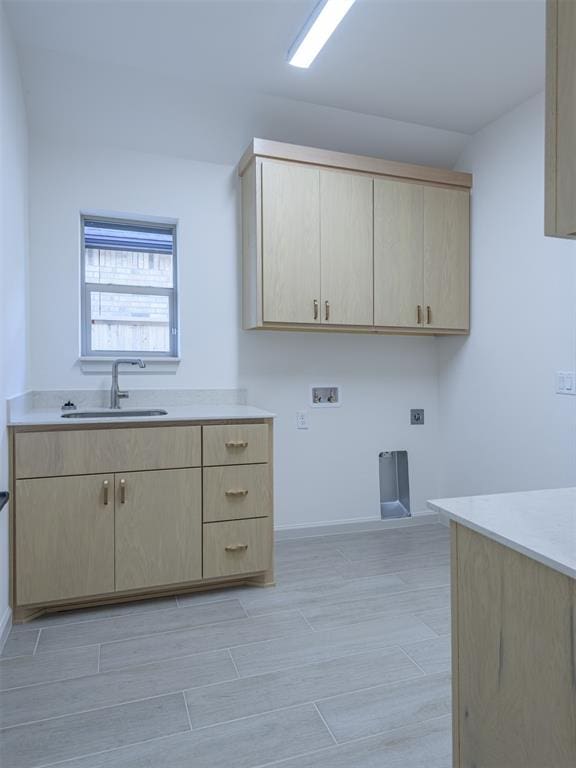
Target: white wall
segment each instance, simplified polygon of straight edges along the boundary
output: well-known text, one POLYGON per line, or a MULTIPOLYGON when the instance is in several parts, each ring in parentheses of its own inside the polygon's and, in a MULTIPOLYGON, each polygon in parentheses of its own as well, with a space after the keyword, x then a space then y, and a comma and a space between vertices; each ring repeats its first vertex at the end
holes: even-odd
POLYGON ((104 377, 83 374, 77 364, 79 353, 80 210, 99 210, 132 214, 164 216, 178 219, 178 246, 181 329, 181 363, 176 375, 152 375, 152 365, 144 374, 129 376, 129 386, 216 388, 235 387, 237 378, 237 321, 238 311, 236 178, 231 167, 170 157, 103 148, 70 148, 64 145, 33 141, 31 145, 31 188, 30 192, 31 242, 30 298, 32 309, 31 340, 31 389, 91 388, 110 385, 104 377))
MULTIPOLYGON (((5 408, 4 403, 6 398, 22 392, 26 389, 27 369, 26 331, 27 323, 26 283, 28 240, 27 189, 27 138, 26 117, 16 58, 2 8, 0 3, 0 262, 0 490, 8 490, 8 467, 5 408)), ((8 507, 0 513, 0 634, 8 614, 8 507)))
POLYGON ((439 339, 440 367, 440 417, 443 441, 441 492, 445 496, 576 485, 576 397, 555 395, 555 371, 576 369, 576 243, 543 237, 544 147, 544 98, 539 95, 484 129, 471 140, 457 167, 475 174, 472 202, 472 332, 468 339, 439 339))
POLYGON ((128 387, 248 387, 250 402, 276 412, 276 483, 277 523, 281 526, 378 517, 378 451, 407 448, 410 454, 413 509, 423 511, 426 497, 574 484, 576 399, 554 395, 554 371, 576 367, 576 244, 543 238, 543 101, 533 99, 472 138, 460 166, 474 173, 472 241, 472 335, 468 338, 444 339, 246 332, 239 330, 239 217, 235 168, 169 156, 58 142, 36 131, 31 150, 31 388, 46 389, 107 387, 108 377, 82 374, 77 364, 79 325, 79 209, 94 209, 173 217, 179 220, 182 362, 175 375, 140 374, 129 378, 128 387), (310 384, 335 382, 343 387, 344 404, 339 410, 310 410, 310 430, 296 431, 295 411, 307 407, 310 384), (425 407, 427 423, 421 428, 408 426, 409 407, 425 407))
POLYGON ((34 137, 31 155, 31 389, 109 387, 109 376, 83 374, 77 364, 79 348, 79 209, 94 209, 173 217, 179 219, 179 245, 182 363, 174 375, 141 374, 129 377, 127 387, 221 388, 247 386, 251 402, 278 413, 276 433, 276 477, 277 523, 281 525, 379 517, 378 451, 407 448, 410 452, 413 509, 424 510, 426 498, 436 495, 438 425, 435 339, 243 332, 240 328, 239 285, 239 216, 235 168, 192 160, 111 149, 66 146, 34 137), (344 407, 310 414, 311 430, 296 432, 294 411, 307 407, 310 384, 334 382, 344 387, 344 407), (426 408, 426 426, 409 427, 409 407, 426 408))

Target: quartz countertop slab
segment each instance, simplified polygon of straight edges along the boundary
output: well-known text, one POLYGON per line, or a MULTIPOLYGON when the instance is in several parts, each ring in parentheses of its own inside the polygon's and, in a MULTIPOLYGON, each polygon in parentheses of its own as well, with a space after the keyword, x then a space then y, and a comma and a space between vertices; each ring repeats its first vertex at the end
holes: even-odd
POLYGON ((430 500, 427 506, 440 513, 444 513, 450 519, 576 580, 576 488, 569 488, 430 500))
MULTIPOLYGON (((264 410, 247 405, 225 404, 197 404, 185 406, 163 406, 162 402, 161 393, 159 393, 158 402, 153 408, 167 410, 167 415, 155 416, 116 417, 109 415, 103 408, 101 417, 85 419, 77 418, 68 419, 62 417, 62 411, 58 409, 36 410, 30 410, 14 414, 9 421, 9 426, 73 426, 95 424, 120 424, 181 422, 196 421, 215 421, 269 419, 274 418, 274 414, 264 410)), ((98 408, 88 408, 83 410, 98 411, 98 408)), ((131 410, 130 406, 126 406, 122 410, 131 410)))

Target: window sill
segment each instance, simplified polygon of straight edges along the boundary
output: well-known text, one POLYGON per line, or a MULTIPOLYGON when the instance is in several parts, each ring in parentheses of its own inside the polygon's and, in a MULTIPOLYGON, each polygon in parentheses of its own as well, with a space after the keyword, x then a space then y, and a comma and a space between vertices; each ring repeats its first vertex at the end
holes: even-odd
MULTIPOLYGON (((181 361, 180 357, 142 357, 147 367, 144 369, 128 366, 122 366, 121 371, 122 376, 128 375, 165 374, 175 374, 181 361)), ((90 356, 88 357, 79 357, 78 364, 82 373, 89 374, 110 374, 113 361, 118 357, 100 357, 90 356)))

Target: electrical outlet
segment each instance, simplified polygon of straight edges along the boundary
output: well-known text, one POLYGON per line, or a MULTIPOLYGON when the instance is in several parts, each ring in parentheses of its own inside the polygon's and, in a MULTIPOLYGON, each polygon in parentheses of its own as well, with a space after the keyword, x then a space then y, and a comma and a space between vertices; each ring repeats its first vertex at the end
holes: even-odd
POLYGON ((576 395, 576 371, 560 371, 556 373, 556 394, 576 395))
POLYGON ((424 409, 410 409, 410 425, 424 425, 424 409))
POLYGON ((305 430, 309 429, 308 415, 307 411, 296 411, 296 423, 297 429, 301 430, 305 430))

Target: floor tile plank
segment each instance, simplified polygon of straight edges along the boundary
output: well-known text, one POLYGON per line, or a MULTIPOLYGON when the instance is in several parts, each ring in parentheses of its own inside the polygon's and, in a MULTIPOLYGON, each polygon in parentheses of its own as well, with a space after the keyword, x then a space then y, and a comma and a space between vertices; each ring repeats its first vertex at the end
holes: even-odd
POLYGON ((35 685, 47 682, 72 678, 98 672, 98 665, 99 649, 97 645, 84 647, 14 658, 0 659, 0 691, 21 686, 35 685))
POLYGON ((289 667, 298 666, 385 647, 392 645, 411 642, 433 636, 433 631, 422 622, 408 614, 399 616, 379 618, 369 622, 361 622, 326 631, 294 635, 263 642, 232 648, 231 652, 241 676, 266 673, 289 667))
POLYGON ((333 740, 314 707, 308 705, 300 707, 247 718, 165 739, 157 739, 129 748, 121 749, 96 756, 63 764, 58 768, 255 768, 271 761, 321 749, 333 744, 333 740))
POLYGON ((40 631, 39 629, 28 629, 26 630, 12 631, 8 636, 0 657, 2 659, 11 659, 17 656, 31 656, 34 652, 40 631))
POLYGON ((115 748, 153 738, 189 731, 189 724, 182 694, 176 694, 103 709, 39 722, 31 725, 18 726, 0 731, 0 765, 6 768, 32 768, 107 749, 115 748))
POLYGON ((176 659, 58 682, 21 688, 0 693, 0 728, 79 712, 86 710, 112 706, 128 702, 180 691, 198 686, 210 685, 238 677, 229 654, 224 650, 176 659))
POLYGON ((185 693, 193 729, 245 716, 305 703, 351 691, 422 675, 422 671, 397 648, 389 648, 355 656, 341 658, 253 677, 246 677, 206 688, 200 688, 185 693))
POLYGON ((378 733, 449 714, 451 710, 451 698, 450 675, 440 674, 421 677, 410 680, 343 695, 318 703, 318 709, 336 739, 340 743, 373 735, 378 733))
POLYGON ((420 666, 425 673, 431 674, 450 671, 451 667, 451 638, 448 634, 440 637, 408 644, 402 646, 403 650, 420 666))
POLYGON ((96 621, 52 626, 42 630, 38 647, 39 651, 57 650, 96 643, 106 643, 164 632, 245 617, 246 613, 237 599, 183 608, 174 608, 161 611, 149 611, 96 621))
POLYGON ((451 733, 451 718, 443 717, 376 736, 326 749, 306 756, 285 760, 269 765, 274 768, 452 768, 451 733))
MULTIPOLYGON (((105 644, 101 646, 100 668, 104 671, 130 665, 140 664, 213 650, 227 648, 236 645, 259 642, 265 640, 295 633, 311 633, 310 627, 298 611, 289 611, 261 617, 251 617, 152 636, 105 644)), ((434 633, 426 627, 429 634, 434 633)))
POLYGON ((322 630, 371 619, 381 615, 395 615, 403 613, 415 613, 432 609, 440 608, 444 611, 448 605, 449 611, 450 589, 446 586, 416 590, 406 590, 396 593, 388 593, 384 592, 378 596, 363 598, 360 594, 357 600, 348 600, 344 602, 330 602, 326 604, 310 607, 304 606, 301 611, 314 629, 322 630))

